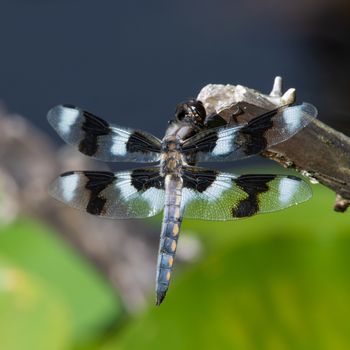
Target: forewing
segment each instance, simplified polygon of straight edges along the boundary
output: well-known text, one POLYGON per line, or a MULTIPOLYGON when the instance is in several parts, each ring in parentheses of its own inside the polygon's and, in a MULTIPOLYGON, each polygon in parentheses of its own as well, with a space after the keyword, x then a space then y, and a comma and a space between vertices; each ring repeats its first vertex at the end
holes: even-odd
POLYGON ((86 171, 75 171, 64 173, 54 181, 50 187, 49 192, 54 198, 75 208, 86 211, 91 214, 104 217, 121 219, 126 218, 143 218, 153 216, 160 212, 164 206, 164 184, 163 177, 159 176, 159 167, 154 167, 114 173, 110 172, 86 171))
POLYGON ((262 174, 242 175, 238 176, 227 173, 221 173, 213 170, 191 167, 186 167, 183 177, 184 183, 184 187, 182 193, 182 204, 184 212, 184 217, 197 219, 210 220, 232 220, 245 217, 249 217, 261 213, 271 212, 289 207, 305 201, 311 197, 312 193, 308 184, 300 178, 293 176, 262 174))
POLYGON ((307 102, 300 105, 288 107, 285 106, 266 113, 252 120, 246 124, 232 127, 218 128, 210 129, 202 132, 190 138, 184 142, 182 148, 184 153, 193 159, 194 156, 197 161, 226 161, 244 158, 258 153, 288 139, 300 131, 314 119, 317 115, 317 111, 315 107, 307 102))
POLYGON ((66 105, 60 105, 51 109, 48 113, 48 121, 61 137, 65 141, 69 144, 77 147, 80 152, 86 155, 100 160, 109 161, 124 161, 147 162, 154 162, 159 160, 160 156, 161 141, 157 138, 150 134, 145 132, 117 126, 111 125, 104 120, 96 116, 77 107, 66 105))

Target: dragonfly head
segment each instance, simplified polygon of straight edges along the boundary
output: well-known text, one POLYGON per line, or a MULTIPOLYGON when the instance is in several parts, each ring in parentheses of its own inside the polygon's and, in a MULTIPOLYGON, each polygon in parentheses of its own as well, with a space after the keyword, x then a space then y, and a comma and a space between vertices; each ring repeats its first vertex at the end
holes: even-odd
POLYGON ((203 126, 206 116, 206 112, 204 107, 201 101, 195 99, 191 99, 187 101, 179 104, 176 108, 175 115, 176 121, 182 122, 197 126, 203 126))

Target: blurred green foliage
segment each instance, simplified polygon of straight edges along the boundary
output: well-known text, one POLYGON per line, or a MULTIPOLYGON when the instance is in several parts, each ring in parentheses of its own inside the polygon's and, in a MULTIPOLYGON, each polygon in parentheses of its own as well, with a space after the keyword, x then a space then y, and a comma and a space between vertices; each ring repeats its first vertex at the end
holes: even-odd
MULTIPOLYGON (((0 350, 82 349, 91 350, 140 349, 306 349, 346 349, 350 348, 350 236, 350 213, 341 214, 331 211, 335 194, 320 186, 315 187, 314 197, 309 202, 280 212, 232 222, 184 221, 182 234, 194 235, 203 241, 204 251, 199 262, 183 267, 177 266, 169 293, 161 307, 154 307, 154 296, 150 295, 148 309, 136 316, 124 318, 117 297, 93 267, 45 227, 26 219, 0 231, 0 340, 0 350), (105 326, 114 324, 118 326, 106 332, 105 326)), ((158 227, 159 222, 148 221, 158 227)))
POLYGON ((0 334, 0 350, 53 349, 70 349, 73 344, 85 342, 90 338, 94 339, 115 319, 121 314, 121 307, 118 297, 110 286, 90 264, 57 235, 53 234, 48 227, 42 225, 29 220, 21 220, 11 225, 0 229, 0 257, 6 259, 6 266, 2 271, 0 266, 0 291, 0 333, 3 325, 8 323, 7 316, 13 313, 14 319, 20 319, 24 316, 29 327, 25 327, 20 323, 12 322, 12 333, 18 335, 13 338, 13 346, 2 347, 2 338, 0 334), (31 338, 31 328, 38 332, 37 345, 24 347, 21 343, 31 338), (15 308, 17 302, 28 303, 28 308, 25 312, 20 308, 15 308), (67 337, 65 346, 54 341, 58 336, 67 337), (47 340, 52 339, 51 346, 47 340), (37 328, 34 326, 38 320, 37 328), (11 302, 7 303, 8 298, 11 302))
POLYGON ((0 266, 0 348, 12 350, 29 349, 45 350, 46 349, 66 349, 69 344, 70 334, 72 326, 70 322, 70 316, 62 299, 57 295, 53 289, 43 282, 8 263, 1 261, 0 266))

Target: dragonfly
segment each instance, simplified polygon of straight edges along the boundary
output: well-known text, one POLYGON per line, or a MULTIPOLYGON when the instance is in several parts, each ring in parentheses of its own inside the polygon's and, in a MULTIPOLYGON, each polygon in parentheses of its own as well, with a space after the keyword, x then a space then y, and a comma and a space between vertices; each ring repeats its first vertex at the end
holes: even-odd
POLYGON ((181 225, 183 218, 224 221, 250 217, 256 214, 271 212, 289 207, 308 200, 312 194, 309 184, 302 179, 293 175, 263 174, 235 174, 197 166, 201 162, 227 162, 245 158, 259 153, 290 138, 309 124, 317 115, 316 107, 308 103, 291 106, 286 105, 261 114, 250 121, 237 125, 223 125, 220 115, 207 115, 202 101, 191 99, 177 106, 174 117, 169 123, 162 140, 147 132, 111 124, 97 116, 72 105, 60 105, 53 108, 48 112, 48 121, 64 141, 78 149, 82 154, 107 162, 127 162, 152 163, 148 166, 126 171, 113 172, 107 171, 71 171, 61 174, 50 186, 49 193, 58 200, 72 207, 100 217, 118 219, 141 218, 151 217, 163 211, 156 276, 156 305, 160 305, 164 299, 168 290, 173 269, 181 225))

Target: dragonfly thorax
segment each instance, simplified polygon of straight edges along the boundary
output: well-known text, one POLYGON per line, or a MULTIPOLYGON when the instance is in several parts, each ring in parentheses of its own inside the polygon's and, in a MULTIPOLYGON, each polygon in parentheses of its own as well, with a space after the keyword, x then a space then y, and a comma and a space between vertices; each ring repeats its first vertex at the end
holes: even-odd
POLYGON ((181 176, 182 166, 184 165, 184 161, 183 156, 181 150, 181 142, 179 138, 175 136, 168 136, 163 139, 162 144, 162 148, 160 168, 160 172, 162 176, 171 175, 181 176))

